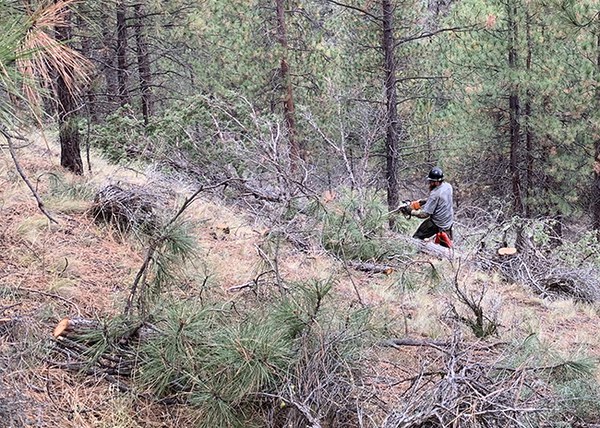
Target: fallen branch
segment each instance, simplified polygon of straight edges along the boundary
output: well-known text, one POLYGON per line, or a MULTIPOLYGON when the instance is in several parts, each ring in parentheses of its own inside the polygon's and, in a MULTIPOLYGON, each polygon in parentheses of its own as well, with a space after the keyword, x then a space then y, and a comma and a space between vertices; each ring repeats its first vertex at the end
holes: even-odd
POLYGON ((384 273, 385 275, 389 275, 394 272, 394 268, 392 266, 380 264, 372 263, 360 262, 352 261, 348 264, 355 269, 360 271, 372 273, 384 273))
POLYGON ((443 342, 424 339, 424 340, 411 339, 407 338, 395 338, 383 341, 379 343, 380 346, 384 346, 398 348, 402 346, 425 346, 432 347, 437 349, 446 347, 451 345, 447 342, 443 342))
POLYGON ((226 290, 229 292, 236 292, 246 288, 248 288, 252 289, 258 286, 261 279, 264 276, 271 273, 275 273, 275 271, 271 269, 260 274, 255 278, 243 284, 230 287, 226 290))
POLYGON ((53 223, 58 224, 58 221, 52 217, 46 209, 42 200, 36 191, 34 187, 27 177, 19 163, 13 145, 12 140, 15 139, 26 141, 25 138, 20 136, 11 134, 8 130, 5 125, 0 125, 0 133, 6 138, 8 145, 9 150, 17 171, 30 190, 37 202, 38 207, 43 214, 53 223))
POLYGON ((24 302, 20 302, 7 306, 3 306, 5 307, 0 308, 0 313, 3 313, 8 310, 21 305, 24 302))
POLYGON ((36 290, 22 287, 15 288, 19 291, 23 291, 31 293, 38 294, 48 297, 60 300, 72 306, 77 312, 78 316, 81 316, 81 312, 77 304, 59 295, 52 293, 45 292, 40 290, 36 290))
POLYGON ((282 402, 290 404, 298 410, 311 425, 306 425, 310 428, 322 428, 319 419, 312 414, 310 407, 304 404, 292 399, 284 397, 280 395, 265 393, 261 393, 260 395, 271 398, 274 398, 282 401, 282 402))

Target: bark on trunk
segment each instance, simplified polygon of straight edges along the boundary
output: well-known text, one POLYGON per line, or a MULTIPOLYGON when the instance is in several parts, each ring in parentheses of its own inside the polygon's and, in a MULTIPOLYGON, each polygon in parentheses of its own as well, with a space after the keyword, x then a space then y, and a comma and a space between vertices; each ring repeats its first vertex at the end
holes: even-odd
POLYGON ((105 79, 106 87, 106 100, 109 105, 117 102, 118 88, 118 78, 116 72, 115 58, 116 54, 114 32, 114 20, 113 16, 114 10, 110 10, 110 14, 104 11, 102 18, 102 51, 101 58, 103 66, 102 71, 105 79))
MULTIPOLYGON (((382 45, 384 53, 385 81, 386 105, 387 126, 386 133, 386 166, 387 198, 388 208, 391 212, 398 207, 400 199, 399 194, 399 185, 397 173, 397 169, 399 156, 399 131, 400 125, 397 110, 396 67, 394 51, 395 41, 393 31, 394 27, 393 14, 394 12, 391 0, 382 0, 383 24, 383 40, 382 45)), ((390 216, 390 227, 394 227, 394 218, 390 216)))
MULTIPOLYGON (((78 116, 78 106, 74 95, 71 91, 64 79, 62 73, 57 73, 56 89, 58 101, 59 138, 61 147, 61 166, 75 174, 79 175, 83 175, 83 164, 80 151, 80 137, 77 120, 78 116)), ((65 22, 60 26, 56 27, 56 39, 60 42, 66 43, 70 38, 71 34, 71 11, 65 12, 65 22)))
MULTIPOLYGON (((594 166, 592 188, 591 194, 592 200, 591 206, 593 221, 592 226, 596 233, 596 237, 600 242, 600 139, 596 139, 594 143, 594 148, 595 152, 594 157, 594 166)), ((596 16, 597 46, 597 52, 596 75, 600 77, 600 16, 596 16)), ((600 109, 600 89, 596 88, 595 99, 596 109, 600 109)))
POLYGON ((148 52, 148 47, 144 31, 144 16, 143 5, 137 2, 134 6, 134 14, 136 23, 135 28, 135 33, 137 53, 138 70, 141 94, 140 96, 142 113, 145 125, 148 125, 150 116, 153 114, 153 99, 151 85, 152 77, 148 52))
POLYGON ((125 106, 126 104, 130 104, 130 100, 128 90, 128 73, 127 50, 127 35, 126 12, 126 0, 119 0, 116 7, 117 33, 117 48, 116 46, 117 62, 118 94, 121 106, 125 106))
MULTIPOLYGON (((523 213, 522 188, 519 160, 521 153, 520 118, 520 101, 518 92, 519 88, 517 83, 512 83, 509 96, 509 123, 510 145, 510 170, 512 186, 513 208, 514 213, 518 215, 523 213)), ((517 66, 517 33, 518 29, 516 19, 516 6, 510 2, 507 5, 508 27, 508 39, 509 43, 508 56, 508 65, 511 70, 516 70, 517 66)))
POLYGON ((276 0, 277 24, 277 31, 278 37, 282 50, 282 57, 280 63, 280 69, 281 77, 284 87, 283 107, 284 119, 287 128, 290 151, 290 165, 292 172, 296 171, 300 160, 303 159, 303 152, 296 137, 295 110, 293 95, 293 89, 291 80, 290 69, 287 59, 288 48, 287 33, 285 17, 285 0, 276 0))
MULTIPOLYGON (((528 87, 526 93, 526 97, 524 109, 525 129, 526 170, 525 174, 525 195, 524 208, 525 216, 529 218, 532 216, 530 200, 532 195, 533 185, 533 168, 534 164, 533 149, 533 132, 531 124, 532 108, 531 99, 533 95, 528 87)), ((531 72, 532 56, 533 51, 531 33, 531 21, 532 17, 528 9, 525 22, 526 26, 527 56, 526 59, 526 69, 528 74, 531 72)))
MULTIPOLYGON (((84 2, 81 7, 82 9, 78 17, 77 26, 81 35, 81 53, 86 58, 92 58, 93 52, 91 40, 91 36, 89 32, 87 21, 84 16, 86 15, 87 10, 83 9, 86 6, 84 2)), ((95 124, 99 123, 99 119, 97 109, 97 98, 91 84, 86 92, 87 106, 87 110, 90 122, 95 124)))

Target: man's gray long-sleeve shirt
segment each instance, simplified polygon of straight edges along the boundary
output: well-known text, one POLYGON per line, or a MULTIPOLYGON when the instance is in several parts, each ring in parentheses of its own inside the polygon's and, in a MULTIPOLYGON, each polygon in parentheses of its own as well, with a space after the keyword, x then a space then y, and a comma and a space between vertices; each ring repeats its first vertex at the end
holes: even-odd
POLYGON ((446 230, 452 227, 454 214, 453 209, 453 190, 451 185, 446 182, 442 182, 439 186, 435 187, 431 192, 425 204, 422 209, 422 211, 428 214, 435 225, 441 229, 446 230))

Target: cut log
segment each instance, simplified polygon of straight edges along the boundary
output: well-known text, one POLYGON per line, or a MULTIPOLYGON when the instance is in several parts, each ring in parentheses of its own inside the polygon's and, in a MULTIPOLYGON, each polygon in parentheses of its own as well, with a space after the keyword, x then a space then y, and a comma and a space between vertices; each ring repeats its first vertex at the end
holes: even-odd
POLYGON ((499 248, 497 251, 498 255, 503 256, 508 256, 513 255, 517 253, 517 249, 513 247, 502 247, 504 248, 499 248))
POLYGON ((53 335, 56 339, 60 336, 76 335, 93 330, 97 330, 101 328, 100 323, 95 320, 86 319, 82 318, 63 318, 56 326, 53 331, 53 335))
MULTIPOLYGON (((71 318, 65 317, 56 326, 53 331, 54 338, 66 337, 75 338, 84 334, 102 330, 103 326, 100 322, 96 320, 77 317, 71 318)), ((157 328, 149 324, 144 324, 139 326, 132 326, 130 333, 122 340, 128 340, 131 338, 136 338, 140 340, 144 340, 157 334, 158 332, 157 328)))
POLYGON ((377 264, 373 263, 359 262, 350 262, 349 265, 355 269, 360 271, 372 273, 384 273, 385 275, 389 275, 394 272, 394 268, 388 265, 377 264))
POLYGON ((69 320, 68 318, 63 318, 57 325, 54 330, 53 333, 53 337, 55 337, 55 338, 59 336, 66 330, 68 326, 69 320))

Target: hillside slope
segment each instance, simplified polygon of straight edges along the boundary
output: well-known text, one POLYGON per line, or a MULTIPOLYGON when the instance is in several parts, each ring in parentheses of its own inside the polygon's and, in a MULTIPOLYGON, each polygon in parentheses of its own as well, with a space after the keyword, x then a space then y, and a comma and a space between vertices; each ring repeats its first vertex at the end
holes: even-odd
MULTIPOLYGON (((174 211, 195 188, 190 184, 162 174, 151 167, 110 165, 94 155, 91 172, 82 177, 69 176, 60 167, 57 145, 35 134, 31 143, 18 149, 19 161, 58 223, 53 225, 37 208, 31 194, 17 174, 7 149, 2 145, 0 168, 0 374, 0 419, 2 426, 71 427, 194 427, 200 417, 191 409, 181 404, 162 405, 121 390, 103 376, 69 372, 54 365, 52 329, 64 317, 100 319, 121 313, 135 276, 144 258, 144 247, 105 225, 96 224, 88 212, 96 192, 110 183, 127 183, 163 190, 172 197, 166 202, 174 211)), ((410 386, 406 381, 425 369, 443 365, 437 351, 425 343, 432 340, 447 343, 458 337, 474 349, 483 361, 492 354, 484 348, 501 343, 522 342, 534 334, 543 345, 566 358, 577 354, 593 359, 600 357, 600 339, 595 330, 600 318, 597 304, 578 303, 568 299, 544 300, 519 284, 507 284, 492 272, 476 271, 465 256, 463 260, 439 260, 420 253, 389 275, 357 272, 321 250, 303 252, 286 243, 277 250, 277 274, 289 284, 316 279, 335 279, 334 297, 340 306, 365 305, 386 321, 389 338, 408 338, 423 346, 378 347, 368 353, 371 380, 364 386, 381 400, 369 423, 378 424, 406 401, 401 395, 410 386), (481 343, 467 326, 457 321, 451 309, 469 315, 452 290, 456 282, 473 294, 485 287, 482 303, 487 315, 496 319, 498 334, 481 343)), ((269 225, 218 200, 215 194, 205 194, 185 213, 193 224, 199 252, 187 269, 188 283, 174 286, 173 295, 200 300, 208 290, 228 303, 243 299, 252 287, 243 287, 274 267, 262 251, 269 225)))

